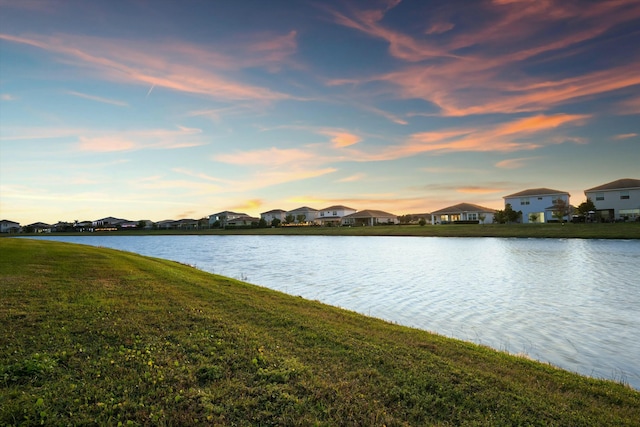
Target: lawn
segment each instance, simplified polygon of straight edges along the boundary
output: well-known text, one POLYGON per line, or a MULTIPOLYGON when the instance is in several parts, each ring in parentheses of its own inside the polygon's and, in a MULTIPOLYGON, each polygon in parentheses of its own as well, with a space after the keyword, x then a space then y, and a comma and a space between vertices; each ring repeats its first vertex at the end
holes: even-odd
POLYGON ((483 347, 386 322, 201 271, 178 263, 102 248, 26 239, 0 239, 0 425, 317 425, 321 426, 506 425, 637 426, 640 419, 640 393, 623 384, 584 377, 544 364, 483 347))

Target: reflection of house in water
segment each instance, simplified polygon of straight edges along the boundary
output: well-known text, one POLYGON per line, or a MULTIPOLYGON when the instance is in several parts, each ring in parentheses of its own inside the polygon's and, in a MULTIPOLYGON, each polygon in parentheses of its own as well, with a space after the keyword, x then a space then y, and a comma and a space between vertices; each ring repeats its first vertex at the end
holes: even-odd
POLYGON ((570 193, 566 192, 547 188, 537 188, 526 190, 503 197, 505 200, 505 205, 510 204, 513 210, 522 212, 522 223, 544 223, 555 220, 553 214, 557 200, 562 200, 569 206, 570 193))
POLYGON ((600 219, 605 221, 618 220, 635 220, 640 217, 640 179, 620 179, 584 191, 586 196, 594 203, 596 210, 596 214, 600 219))
POLYGON ((455 205, 438 210, 431 213, 431 220, 433 225, 437 223, 444 224, 462 221, 466 222, 489 223, 493 222, 493 218, 495 213, 495 209, 488 208, 470 203, 461 203, 456 205, 455 205))

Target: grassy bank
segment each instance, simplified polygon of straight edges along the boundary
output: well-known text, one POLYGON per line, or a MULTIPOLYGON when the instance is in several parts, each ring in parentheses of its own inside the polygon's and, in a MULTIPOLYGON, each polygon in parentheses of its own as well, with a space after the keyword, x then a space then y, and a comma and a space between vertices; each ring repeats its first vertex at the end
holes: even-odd
POLYGON ((640 239, 640 222, 628 223, 576 224, 484 224, 470 225, 466 224, 432 225, 421 226, 417 225, 405 225, 362 227, 292 227, 241 229, 161 230, 132 230, 117 232, 104 232, 109 234, 132 235, 161 235, 198 234, 212 235, 227 234, 274 235, 304 235, 395 236, 454 237, 508 237, 531 238, 586 238, 609 239, 640 239))
POLYGON ((579 376, 547 365, 421 331, 395 325, 204 272, 180 264, 102 248, 20 239, 0 239, 0 425, 22 424, 183 425, 390 425, 506 425, 637 426, 640 419, 640 393, 623 385, 579 376))

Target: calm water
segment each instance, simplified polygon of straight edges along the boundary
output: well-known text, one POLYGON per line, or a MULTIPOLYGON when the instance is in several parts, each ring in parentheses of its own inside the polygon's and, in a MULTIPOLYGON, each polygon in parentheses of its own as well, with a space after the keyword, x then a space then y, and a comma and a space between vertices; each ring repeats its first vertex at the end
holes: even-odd
POLYGON ((260 236, 53 236, 44 238, 115 248, 191 264, 201 269, 403 324, 517 353, 587 375, 624 381, 640 390, 640 241, 609 240, 387 237, 260 236))

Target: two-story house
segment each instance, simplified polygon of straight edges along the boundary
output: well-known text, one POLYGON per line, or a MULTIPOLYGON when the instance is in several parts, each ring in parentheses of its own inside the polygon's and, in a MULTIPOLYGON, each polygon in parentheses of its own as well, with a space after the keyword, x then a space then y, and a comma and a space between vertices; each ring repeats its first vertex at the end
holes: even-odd
POLYGON ((585 190, 586 197, 592 201, 596 208, 596 214, 600 219, 605 221, 618 220, 636 220, 640 215, 640 179, 630 179, 621 179, 585 190))
POLYGON ((20 229, 20 225, 19 223, 8 220, 1 220, 0 223, 0 233, 15 233, 19 231, 20 229))
MULTIPOLYGON (((521 222, 526 223, 544 223, 555 220, 553 214, 557 200, 562 200, 568 207, 570 203, 570 195, 568 192, 545 188, 535 188, 526 190, 503 197, 506 204, 510 204, 513 210, 522 212, 521 222)), ((568 215, 563 218, 569 219, 568 215)))
POLYGON ((260 219, 264 219, 268 225, 272 225, 273 221, 276 220, 280 221, 280 223, 284 222, 286 217, 287 213, 285 210, 279 209, 274 209, 260 214, 260 219))
POLYGON ((341 205, 335 205, 320 210, 317 219, 322 225, 340 225, 343 217, 350 215, 357 212, 355 209, 341 205))
POLYGON ((285 217, 289 216, 293 218, 293 223, 308 224, 315 224, 319 213, 317 209, 312 208, 305 206, 303 206, 287 212, 286 213, 285 217))
POLYGON ((212 228, 216 223, 221 228, 225 228, 228 222, 235 219, 241 217, 248 215, 245 213, 240 213, 229 211, 224 211, 209 215, 209 227, 212 228))

